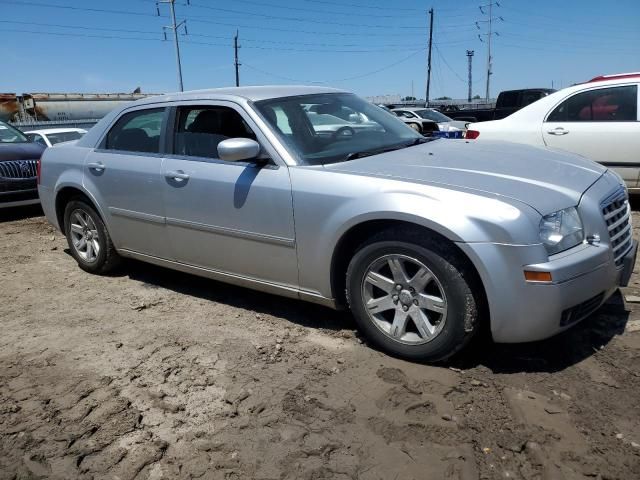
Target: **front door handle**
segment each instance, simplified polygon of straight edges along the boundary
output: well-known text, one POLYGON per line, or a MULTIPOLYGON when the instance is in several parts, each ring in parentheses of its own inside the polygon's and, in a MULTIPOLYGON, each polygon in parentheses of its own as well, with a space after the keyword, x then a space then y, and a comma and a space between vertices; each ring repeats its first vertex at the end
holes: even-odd
POLYGON ((94 170, 97 172, 101 172, 105 170, 105 167, 103 163, 101 162, 90 162, 92 163, 87 163, 87 167, 92 170, 94 170))
POLYGON ((560 136, 565 135, 571 133, 568 131, 561 127, 558 127, 554 129, 547 132, 547 133, 551 135, 560 136))
POLYGON ((172 179, 179 182, 189 180, 190 176, 182 171, 183 170, 179 170, 177 171, 170 171, 166 172, 165 177, 169 179, 172 179))

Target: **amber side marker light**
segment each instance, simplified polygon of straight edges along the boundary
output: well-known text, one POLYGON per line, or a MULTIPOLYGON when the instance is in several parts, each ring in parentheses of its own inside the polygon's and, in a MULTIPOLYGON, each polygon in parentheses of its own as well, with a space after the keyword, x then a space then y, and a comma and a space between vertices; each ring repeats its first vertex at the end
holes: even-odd
POLYGON ((550 272, 528 271, 524 271, 525 280, 533 282, 552 282, 552 276, 550 272))

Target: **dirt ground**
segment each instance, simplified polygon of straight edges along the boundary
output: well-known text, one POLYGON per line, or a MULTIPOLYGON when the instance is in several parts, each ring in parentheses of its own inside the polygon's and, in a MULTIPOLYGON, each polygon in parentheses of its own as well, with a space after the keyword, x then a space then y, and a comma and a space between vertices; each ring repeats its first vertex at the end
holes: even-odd
MULTIPOLYGON (((592 317, 563 335, 537 344, 502 346, 480 340, 462 357, 442 367, 413 364, 391 358, 367 346, 359 337, 349 316, 313 305, 259 293, 135 262, 127 262, 119 274, 105 278, 82 272, 68 253, 65 239, 50 226, 37 208, 0 212, 0 479, 192 479, 453 479, 640 479, 640 305, 622 299, 640 293, 640 280, 636 273, 630 286, 592 317)), ((640 225, 640 214, 634 214, 635 225, 640 225)))

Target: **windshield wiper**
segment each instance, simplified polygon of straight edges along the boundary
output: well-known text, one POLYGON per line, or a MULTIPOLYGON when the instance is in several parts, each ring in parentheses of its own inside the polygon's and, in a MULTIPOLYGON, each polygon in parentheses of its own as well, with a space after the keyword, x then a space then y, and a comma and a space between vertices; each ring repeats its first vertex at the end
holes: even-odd
POLYGON ((409 147, 425 143, 431 140, 424 138, 417 138, 407 143, 403 143, 384 147, 380 148, 349 153, 346 157, 346 161, 352 160, 356 159, 388 152, 398 150, 409 147))

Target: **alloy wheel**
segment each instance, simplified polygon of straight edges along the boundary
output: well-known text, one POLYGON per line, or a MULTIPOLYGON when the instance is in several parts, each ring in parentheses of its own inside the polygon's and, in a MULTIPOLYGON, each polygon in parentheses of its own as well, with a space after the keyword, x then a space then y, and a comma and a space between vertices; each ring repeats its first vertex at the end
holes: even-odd
POLYGON ((96 261, 100 252, 99 234, 95 223, 90 215, 85 211, 81 209, 75 209, 70 216, 70 232, 73 246, 80 258, 88 263, 92 263, 96 261))
POLYGON ((443 329, 447 315, 447 302, 443 287, 434 273, 420 261, 405 255, 394 254, 383 256, 373 261, 366 270, 362 283, 362 296, 367 314, 376 327, 393 340, 404 344, 413 345, 424 344, 433 340, 443 329))

